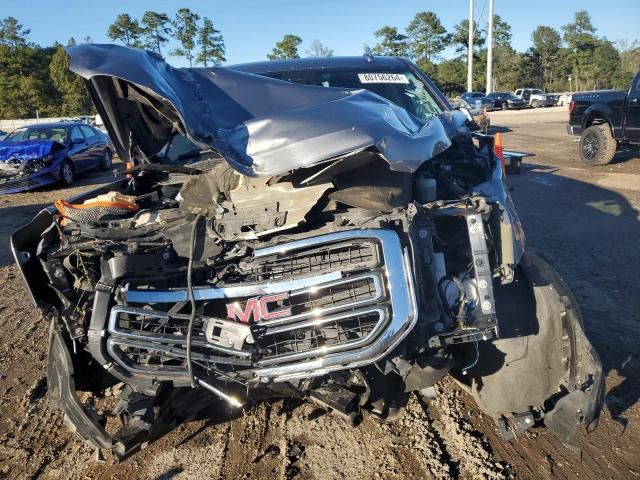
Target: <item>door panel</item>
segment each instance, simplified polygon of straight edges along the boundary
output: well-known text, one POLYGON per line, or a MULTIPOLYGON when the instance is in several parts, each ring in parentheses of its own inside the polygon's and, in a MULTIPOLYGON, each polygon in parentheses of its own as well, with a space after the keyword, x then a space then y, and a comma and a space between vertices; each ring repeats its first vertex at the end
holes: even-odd
POLYGON ((640 74, 638 74, 634 80, 627 98, 626 107, 625 134, 626 139, 635 142, 640 142, 640 74))
POLYGON ((91 167, 90 148, 82 132, 78 126, 73 126, 70 131, 70 146, 69 157, 73 164, 76 174, 86 170, 91 167))
POLYGON ((88 147, 88 160, 91 168, 96 167, 100 161, 102 156, 102 152, 101 145, 99 142, 99 138, 94 130, 88 126, 84 125, 79 126, 85 137, 88 147))

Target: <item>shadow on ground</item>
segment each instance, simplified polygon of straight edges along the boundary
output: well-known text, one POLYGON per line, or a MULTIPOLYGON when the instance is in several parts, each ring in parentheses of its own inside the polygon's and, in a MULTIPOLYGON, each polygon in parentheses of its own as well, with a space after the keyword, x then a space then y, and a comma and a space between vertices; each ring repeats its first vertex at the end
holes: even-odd
POLYGON ((527 248, 532 249, 556 268, 570 286, 579 302, 585 322, 587 335, 601 358, 605 374, 616 373, 623 381, 609 390, 606 397, 606 406, 613 419, 626 426, 624 413, 640 399, 640 359, 636 340, 640 337, 640 296, 636 295, 640 262, 637 240, 640 236, 639 212, 620 193, 557 174, 558 168, 528 163, 523 166, 522 173, 507 178, 515 204, 523 222, 527 238, 527 248))

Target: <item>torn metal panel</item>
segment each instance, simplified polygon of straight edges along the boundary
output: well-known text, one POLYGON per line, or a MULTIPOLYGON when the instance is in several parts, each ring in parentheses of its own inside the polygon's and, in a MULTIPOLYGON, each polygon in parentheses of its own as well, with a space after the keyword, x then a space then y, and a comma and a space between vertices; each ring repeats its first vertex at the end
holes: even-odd
POLYGON ((378 150, 394 171, 413 172, 423 163, 451 146, 449 134, 465 121, 461 112, 445 112, 424 123, 401 107, 367 90, 350 90, 294 84, 219 67, 211 69, 175 69, 151 52, 112 45, 89 44, 69 48, 72 70, 86 79, 100 110, 106 113, 105 124, 114 138, 123 158, 128 158, 131 138, 150 160, 176 133, 184 133, 190 140, 204 148, 215 147, 237 171, 250 176, 271 176, 368 148, 378 150))

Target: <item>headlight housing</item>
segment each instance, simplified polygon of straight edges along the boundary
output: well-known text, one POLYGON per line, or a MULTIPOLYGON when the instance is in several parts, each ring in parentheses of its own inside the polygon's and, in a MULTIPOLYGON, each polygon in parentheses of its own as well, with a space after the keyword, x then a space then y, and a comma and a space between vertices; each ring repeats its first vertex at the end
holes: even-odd
POLYGON ((48 167, 52 164, 55 157, 53 154, 49 154, 39 159, 30 160, 27 165, 30 170, 35 171, 48 167))

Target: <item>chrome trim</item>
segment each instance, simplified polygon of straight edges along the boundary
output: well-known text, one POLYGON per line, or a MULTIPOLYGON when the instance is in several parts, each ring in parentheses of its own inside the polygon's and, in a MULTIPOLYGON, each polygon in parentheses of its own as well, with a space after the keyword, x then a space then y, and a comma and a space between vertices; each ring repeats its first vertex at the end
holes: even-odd
POLYGON ((322 289, 329 288, 340 285, 357 282, 368 278, 373 281, 375 292, 375 296, 368 299, 356 301, 351 303, 323 308, 286 317, 265 321, 261 321, 259 325, 268 326, 286 324, 307 318, 313 316, 333 313, 345 309, 365 306, 376 303, 384 298, 384 290, 378 273, 368 273, 364 274, 358 275, 343 278, 339 280, 293 292, 289 293, 289 298, 312 292, 313 288, 322 289))
MULTIPOLYGON (((286 292, 317 285, 342 278, 342 273, 338 271, 319 275, 286 281, 218 288, 197 288, 192 291, 195 301, 256 296, 286 292)), ((173 303, 190 300, 187 289, 165 290, 129 290, 128 285, 123 290, 123 297, 127 302, 136 303, 173 303)))
POLYGON ((300 328, 304 328, 322 325, 327 323, 346 319, 357 316, 367 315, 373 313, 378 313, 379 318, 384 318, 384 309, 380 308, 371 308, 368 309, 344 312, 333 316, 321 317, 314 319, 301 322, 288 324, 267 329, 262 335, 274 335, 300 328))
MULTIPOLYGON (((367 234, 381 241, 385 267, 387 271, 388 287, 393 311, 391 320, 384 331, 372 343, 361 349, 342 353, 334 353, 309 361, 258 369, 253 372, 259 380, 285 381, 299 378, 322 375, 332 371, 363 366, 376 362, 385 356, 403 340, 416 323, 418 315, 413 276, 411 271, 408 251, 402 249, 397 234, 390 230, 359 230, 326 235, 328 237, 343 239, 351 237, 356 238, 367 234)), ((289 249, 280 249, 286 253, 289 249)))
POLYGON ((387 230, 379 229, 362 229, 360 230, 348 230, 325 234, 292 241, 255 250, 254 257, 257 258, 274 255, 281 255, 292 251, 324 244, 336 243, 341 241, 358 239, 367 240, 375 239, 382 240, 378 232, 388 232, 387 230))
MULTIPOLYGON (((380 270, 345 279, 351 281, 371 275, 379 281, 380 290, 385 290, 389 300, 383 303, 390 306, 391 312, 382 305, 370 309, 379 313, 385 320, 378 322, 371 333, 355 342, 344 345, 345 351, 339 351, 343 345, 336 345, 324 351, 297 352, 263 360, 257 364, 257 368, 245 370, 260 381, 284 381, 322 375, 332 371, 354 368, 377 362, 386 356, 402 341, 415 325, 418 315, 413 275, 408 251, 402 248, 398 234, 391 230, 378 229, 344 230, 261 249, 254 252, 255 258, 270 255, 282 255, 299 249, 348 240, 375 240, 379 243, 383 263, 380 270), (323 356, 301 361, 294 361, 311 355, 323 356), (380 276, 384 269, 386 276, 386 286, 380 276)), ((340 271, 291 281, 255 285, 245 285, 236 287, 197 289, 196 300, 232 298, 297 290, 301 290, 325 283, 343 280, 340 271)), ((125 291, 127 300, 133 302, 163 303, 186 301, 187 290, 153 291, 125 291)), ((112 346, 117 343, 141 345, 138 343, 111 337, 107 342, 109 353, 126 369, 136 371, 130 366, 122 365, 122 359, 117 359, 112 346)), ((153 343, 145 348, 166 349, 172 354, 180 353, 169 347, 153 343)), ((231 362, 250 362, 249 359, 227 359, 231 362)), ((143 341, 154 342, 153 338, 141 334, 143 341)), ((150 315, 151 311, 139 309, 141 314, 150 315)), ((243 352, 232 350, 226 353, 237 355, 243 352)), ((148 370, 140 369, 140 373, 149 374, 148 370)), ((283 319, 284 324, 292 319, 283 319)), ((345 304, 343 308, 349 308, 350 304, 345 304)), ((129 309, 133 307, 113 307, 129 309)), ((348 312, 352 316, 358 312, 348 312)))
MULTIPOLYGON (((116 363, 128 371, 133 373, 155 377, 170 377, 174 378, 176 375, 188 377, 188 373, 186 367, 171 366, 156 366, 148 368, 142 368, 128 362, 122 358, 120 353, 114 349, 118 346, 124 346, 146 350, 160 352, 171 355, 175 358, 186 358, 186 351, 180 351, 173 347, 156 343, 138 341, 115 337, 112 337, 107 340, 107 351, 116 363)), ((225 363, 233 365, 249 367, 251 363, 250 359, 245 359, 218 357, 214 359, 207 355, 197 352, 192 352, 192 359, 198 361, 214 361, 221 364, 225 363)))
MULTIPOLYGON (((378 333, 385 327, 388 322, 388 316, 387 311, 383 308, 375 308, 356 312, 346 313, 340 316, 345 319, 356 315, 360 315, 372 313, 377 313, 379 318, 377 323, 369 334, 356 340, 327 347, 323 347, 302 352, 273 356, 257 362, 257 366, 267 366, 320 355, 330 354, 365 346, 372 343, 378 333)), ((327 319, 328 322, 333 319, 327 319)))
MULTIPOLYGON (((159 334, 154 334, 142 332, 134 332, 127 330, 122 330, 118 328, 118 315, 122 313, 137 315, 142 315, 153 318, 166 319, 171 317, 176 318, 189 319, 189 315, 179 314, 169 314, 165 312, 125 306, 115 305, 111 310, 108 325, 108 332, 116 337, 121 338, 137 340, 186 345, 186 338, 182 336, 159 334)), ((192 341, 192 345, 200 346, 212 349, 226 354, 244 358, 250 358, 252 353, 224 347, 207 342, 195 337, 192 341)))

